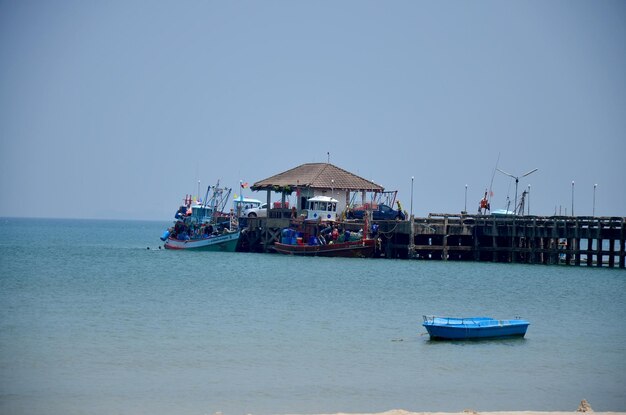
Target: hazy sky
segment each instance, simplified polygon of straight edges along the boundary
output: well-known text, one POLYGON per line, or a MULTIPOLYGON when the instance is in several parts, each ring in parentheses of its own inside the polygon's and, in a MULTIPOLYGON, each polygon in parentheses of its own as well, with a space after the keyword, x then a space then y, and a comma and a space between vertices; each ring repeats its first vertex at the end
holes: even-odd
MULTIPOLYGON (((238 186, 239 179, 252 183, 307 162, 325 162, 329 151, 331 163, 397 191, 407 211, 414 177, 414 214, 437 212, 457 213, 463 210, 466 183, 468 211, 475 212, 499 157, 499 168, 518 176, 538 167, 538 171, 519 181, 519 192, 531 185, 531 214, 553 215, 556 208, 571 213, 572 180, 576 215, 592 214, 593 186, 597 182, 596 214, 626 217, 626 2, 620 1, 132 1, 0 0, 0 216, 156 219, 169 221, 184 196, 219 180, 227 186, 238 186)), ((514 181, 498 172, 493 180, 492 208, 505 208, 507 195, 514 199, 514 181)))

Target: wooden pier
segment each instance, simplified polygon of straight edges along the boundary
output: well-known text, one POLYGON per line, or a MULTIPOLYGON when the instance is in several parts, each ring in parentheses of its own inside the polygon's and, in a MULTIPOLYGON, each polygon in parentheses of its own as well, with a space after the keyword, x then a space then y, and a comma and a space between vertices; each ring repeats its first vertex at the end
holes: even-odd
MULTIPOLYGON (((380 257, 404 259, 479 261, 540 264, 556 264, 616 267, 624 269, 626 265, 625 240, 626 236, 626 217, 518 216, 470 215, 449 214, 431 214, 425 218, 415 218, 405 221, 378 221, 381 246, 380 257)), ((279 239, 281 229, 290 226, 290 212, 270 211, 270 218, 250 218, 240 245, 241 251, 268 252, 273 243, 279 239)), ((351 230, 357 230, 363 225, 355 222, 342 222, 341 226, 351 230)))

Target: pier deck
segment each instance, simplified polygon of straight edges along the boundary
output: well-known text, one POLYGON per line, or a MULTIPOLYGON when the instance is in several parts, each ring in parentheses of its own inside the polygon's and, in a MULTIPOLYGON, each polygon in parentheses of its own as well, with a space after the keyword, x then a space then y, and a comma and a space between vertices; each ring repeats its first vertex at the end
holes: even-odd
MULTIPOLYGON (((406 259, 480 261, 540 264, 557 264, 616 267, 626 268, 625 240, 626 236, 626 217, 520 216, 466 215, 452 214, 431 214, 427 217, 403 221, 378 221, 381 244, 381 257, 406 259)), ((240 248, 247 251, 266 252, 280 236, 280 229, 289 226, 289 217, 249 218, 247 229, 240 248)), ((356 222, 345 222, 340 225, 355 231, 363 225, 356 222)))

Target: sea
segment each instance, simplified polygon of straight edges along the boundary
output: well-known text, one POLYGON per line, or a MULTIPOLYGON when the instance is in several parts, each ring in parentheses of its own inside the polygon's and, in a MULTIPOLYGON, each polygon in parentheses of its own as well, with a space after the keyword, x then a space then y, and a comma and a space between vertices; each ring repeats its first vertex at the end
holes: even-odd
POLYGON ((296 414, 354 412, 380 412, 392 409, 416 411, 575 411, 583 398, 597 411, 626 411, 626 272, 622 269, 588 267, 377 259, 303 258, 254 253, 184 252, 161 249, 160 235, 172 222, 1 218, 0 229, 0 413, 37 415, 186 414, 296 414), (525 338, 477 341, 430 341, 422 324, 424 315, 464 316, 521 317, 531 322, 525 338))

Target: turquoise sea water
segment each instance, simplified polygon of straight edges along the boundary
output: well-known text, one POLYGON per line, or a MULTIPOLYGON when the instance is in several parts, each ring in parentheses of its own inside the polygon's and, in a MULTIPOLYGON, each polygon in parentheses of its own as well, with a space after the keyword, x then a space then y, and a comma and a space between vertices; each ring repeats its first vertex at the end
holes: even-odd
POLYGON ((228 414, 375 412, 396 408, 419 411, 575 410, 582 398, 587 399, 596 411, 626 411, 626 274, 625 270, 556 266, 393 260, 378 259, 296 258, 268 254, 174 252, 156 249, 167 222, 0 219, 0 267, 0 414, 212 414, 218 411, 228 414), (532 322, 525 339, 470 342, 430 342, 421 324, 423 314, 462 316, 485 315, 501 318, 520 316, 532 322))

